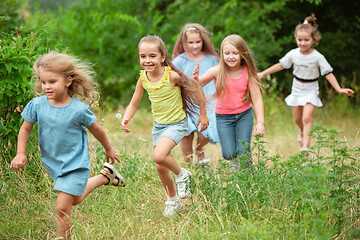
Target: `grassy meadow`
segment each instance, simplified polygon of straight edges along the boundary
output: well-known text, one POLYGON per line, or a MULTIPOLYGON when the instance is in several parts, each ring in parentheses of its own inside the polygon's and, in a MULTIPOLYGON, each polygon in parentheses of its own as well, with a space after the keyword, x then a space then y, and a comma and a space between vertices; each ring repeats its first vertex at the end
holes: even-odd
MULTIPOLYGON (((296 140, 298 132, 292 120, 291 109, 275 96, 264 96, 265 106, 266 136, 262 138, 254 137, 253 145, 253 158, 256 163, 248 167, 245 159, 238 159, 239 169, 221 159, 221 152, 219 144, 207 146, 206 153, 212 160, 208 166, 191 165, 193 188, 191 196, 183 200, 183 212, 177 216, 169 219, 162 216, 166 195, 159 179, 152 158, 152 117, 149 109, 139 109, 130 125, 131 133, 126 133, 121 130, 121 119, 115 118, 116 112, 105 112, 99 109, 95 110, 99 121, 106 131, 114 147, 122 157, 122 164, 117 165, 129 183, 124 189, 111 186, 103 186, 97 189, 80 205, 73 207, 72 218, 74 224, 73 239, 286 239, 360 239, 360 184, 359 169, 360 145, 359 126, 360 112, 350 106, 346 98, 338 97, 315 111, 313 121, 316 125, 313 130, 312 146, 313 150, 309 155, 301 155, 296 140)), ((17 172, 9 168, 9 163, 0 166, 0 239, 56 239, 56 219, 54 208, 57 194, 52 190, 53 184, 39 158, 36 144, 30 144, 28 154, 29 160, 24 170, 17 172)), ((105 159, 101 145, 89 134, 89 145, 92 167, 91 176, 98 174, 105 159)), ((178 145, 173 151, 173 156, 185 167, 180 149, 178 145)), ((33 133, 31 143, 36 141, 36 133, 33 133)), ((124 114, 124 108, 118 108, 120 113, 124 114)))

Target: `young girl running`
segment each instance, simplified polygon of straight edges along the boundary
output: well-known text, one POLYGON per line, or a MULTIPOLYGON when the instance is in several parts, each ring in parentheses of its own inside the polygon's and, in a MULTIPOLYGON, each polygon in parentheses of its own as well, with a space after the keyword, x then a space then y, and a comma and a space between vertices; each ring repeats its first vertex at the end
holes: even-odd
POLYGON ((36 84, 35 89, 38 93, 41 89, 43 95, 32 99, 26 106, 21 114, 24 120, 18 136, 17 154, 10 165, 16 170, 23 167, 27 161, 26 152, 26 147, 33 125, 38 121, 38 132, 41 158, 50 176, 55 182, 54 190, 59 190, 55 208, 58 224, 58 234, 60 238, 65 239, 70 238, 70 232, 72 224, 71 217, 72 206, 81 203, 86 196, 96 188, 103 185, 125 186, 125 181, 112 164, 120 159, 110 144, 103 129, 95 122, 96 118, 87 105, 73 96, 78 96, 85 100, 95 101, 98 95, 94 88, 94 83, 91 76, 92 71, 89 66, 68 55, 56 52, 51 52, 40 57, 35 63, 33 68, 35 73, 36 84), (106 162, 99 175, 89 179, 90 165, 90 159, 87 146, 88 141, 84 127, 86 127, 103 146, 106 152, 106 162), (110 158, 112 163, 108 163, 110 158))
MULTIPOLYGON (((193 71, 197 63, 199 63, 200 69, 200 76, 204 73, 211 67, 217 64, 219 58, 209 38, 207 30, 202 25, 195 23, 189 23, 184 26, 174 47, 172 56, 173 60, 173 64, 190 77, 192 77, 193 71)), ((209 83, 202 87, 202 89, 207 99, 207 114, 209 121, 209 127, 204 131, 200 133, 200 128, 195 128, 198 120, 198 115, 192 116, 188 115, 188 130, 184 137, 180 143, 185 162, 190 163, 192 160, 193 153, 195 150, 197 161, 198 163, 203 164, 207 163, 211 160, 205 157, 204 146, 210 142, 214 144, 220 141, 216 129, 216 121, 214 107, 215 103, 215 99, 210 97, 215 93, 215 81, 210 81, 209 83), (193 143, 195 132, 197 133, 197 139, 194 147, 193 143)), ((199 112, 198 106, 194 111, 199 112)))
POLYGON ((208 120, 206 115, 205 98, 198 83, 188 77, 174 66, 171 62, 164 42, 157 36, 150 35, 141 39, 138 45, 138 52, 140 65, 143 69, 137 82, 135 91, 127 109, 126 109, 122 123, 122 127, 125 132, 129 132, 128 124, 134 115, 137 109, 145 89, 148 93, 151 103, 154 120, 153 135, 153 145, 154 149, 153 156, 160 179, 169 197, 165 203, 166 207, 163 215, 169 217, 180 211, 182 206, 179 198, 185 198, 190 194, 190 190, 189 186, 191 173, 187 170, 180 167, 176 160, 170 156, 170 152, 183 137, 187 130, 187 126, 186 111, 191 111, 192 107, 197 103, 200 107, 200 114, 197 126, 201 124, 200 132, 204 130, 208 127, 208 120), (175 185, 170 171, 174 173, 179 195, 177 195, 175 185))
POLYGON ((222 41, 221 48, 220 64, 211 68, 205 73, 198 78, 199 67, 194 68, 194 76, 203 86, 215 78, 216 86, 216 100, 215 107, 217 126, 223 157, 230 160, 238 156, 251 151, 250 145, 253 126, 253 111, 252 106, 254 106, 256 118, 257 122, 254 129, 254 134, 265 135, 264 120, 264 110, 257 70, 251 52, 243 38, 238 35, 229 35, 222 41))
POLYGON ((301 148, 301 151, 308 151, 311 136, 309 134, 312 124, 312 115, 315 107, 321 107, 322 103, 318 96, 319 94, 319 85, 318 81, 319 75, 319 69, 322 76, 324 76, 330 83, 336 91, 342 94, 350 95, 354 93, 353 89, 341 88, 332 72, 333 69, 322 54, 313 48, 318 45, 321 36, 317 28, 315 14, 306 18, 303 23, 297 25, 295 29, 295 38, 298 48, 289 51, 284 57, 280 59, 278 63, 272 66, 258 74, 260 79, 269 74, 275 73, 284 69, 289 69, 293 65, 293 80, 291 93, 285 100, 287 104, 292 107, 293 118, 299 129, 299 133, 297 140, 301 148))

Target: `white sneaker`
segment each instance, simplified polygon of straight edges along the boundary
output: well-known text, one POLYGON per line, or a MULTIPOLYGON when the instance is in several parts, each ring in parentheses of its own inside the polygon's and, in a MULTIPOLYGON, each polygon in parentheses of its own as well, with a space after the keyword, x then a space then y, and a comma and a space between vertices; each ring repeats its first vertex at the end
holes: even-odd
POLYGON ((191 173, 191 172, 183 168, 182 168, 180 176, 175 176, 175 180, 177 185, 178 195, 181 198, 185 198, 188 196, 189 196, 191 190, 190 187, 190 183, 191 183, 190 179, 192 174, 191 173))
POLYGON ((171 217, 176 214, 182 209, 182 205, 180 200, 178 196, 174 199, 167 198, 169 199, 165 202, 165 206, 166 206, 164 211, 163 214, 166 217, 171 217))

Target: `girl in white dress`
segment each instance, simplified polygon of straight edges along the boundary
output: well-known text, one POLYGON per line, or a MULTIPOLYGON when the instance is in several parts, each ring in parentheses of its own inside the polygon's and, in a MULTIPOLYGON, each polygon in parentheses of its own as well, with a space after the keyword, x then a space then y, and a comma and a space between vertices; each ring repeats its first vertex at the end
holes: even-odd
POLYGON ((280 59, 278 63, 259 73, 258 75, 260 79, 269 74, 275 73, 284 69, 289 69, 293 65, 293 81, 291 94, 285 100, 287 104, 292 107, 293 118, 299 129, 299 133, 297 140, 301 148, 301 152, 307 152, 310 144, 310 137, 309 133, 312 126, 312 115, 315 107, 321 107, 322 103, 319 97, 319 86, 318 79, 320 74, 326 78, 337 92, 341 94, 352 95, 354 91, 348 88, 341 88, 333 73, 333 69, 322 54, 313 48, 318 45, 321 36, 317 28, 316 19, 314 13, 310 16, 306 17, 303 23, 297 25, 295 29, 295 38, 298 48, 289 51, 284 57, 280 59))

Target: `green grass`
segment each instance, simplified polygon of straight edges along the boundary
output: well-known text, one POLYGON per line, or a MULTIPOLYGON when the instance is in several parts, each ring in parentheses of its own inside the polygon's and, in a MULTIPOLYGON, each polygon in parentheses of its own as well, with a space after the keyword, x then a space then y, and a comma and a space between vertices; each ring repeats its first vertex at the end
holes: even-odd
MULTIPOLYGON (((219 144, 206 147, 206 154, 213 159, 209 167, 192 166, 194 188, 190 197, 182 201, 184 209, 179 216, 169 219, 162 216, 166 194, 159 180, 152 158, 152 139, 151 135, 152 119, 150 110, 139 110, 130 126, 132 133, 124 133, 121 129, 121 120, 115 118, 115 113, 97 112, 98 120, 106 130, 113 145, 120 154, 122 159, 121 169, 129 184, 124 188, 104 186, 97 189, 80 205, 73 208, 72 218, 74 223, 73 239, 332 239, 360 239, 360 195, 359 158, 360 152, 358 119, 360 114, 347 106, 342 108, 338 105, 343 99, 337 99, 314 112, 314 122, 320 123, 313 128, 312 151, 308 156, 299 154, 299 149, 296 142, 297 130, 291 116, 291 109, 275 98, 266 97, 264 101, 266 106, 266 136, 262 138, 254 138, 253 150, 254 166, 247 167, 244 159, 237 159, 241 169, 234 169, 228 162, 221 159, 219 144)), ((41 163, 38 150, 29 151, 29 161, 23 171, 15 172, 9 168, 9 163, 3 163, 0 168, 0 239, 56 239, 56 219, 54 211, 56 192, 52 190, 53 183, 41 163)), ((98 174, 104 160, 104 153, 99 143, 89 136, 92 169, 91 176, 98 174)), ((184 167, 184 165, 178 145, 172 153, 184 167)))

